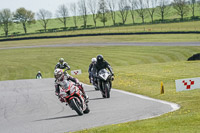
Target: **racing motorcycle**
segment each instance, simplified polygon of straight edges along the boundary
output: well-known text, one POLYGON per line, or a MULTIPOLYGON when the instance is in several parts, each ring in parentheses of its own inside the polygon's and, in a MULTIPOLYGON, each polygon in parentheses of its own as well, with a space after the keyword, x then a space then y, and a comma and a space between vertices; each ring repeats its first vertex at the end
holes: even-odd
POLYGON ((39 75, 35 78, 37 79, 41 79, 43 78, 39 75))
POLYGON ((84 98, 83 94, 79 88, 79 87, 75 85, 76 84, 70 81, 66 80, 64 81, 65 83, 63 84, 65 84, 63 88, 61 86, 60 89, 60 95, 59 93, 60 101, 63 102, 64 102, 71 107, 71 109, 76 111, 78 115, 81 115, 86 114, 90 112, 90 110, 88 106, 88 101, 84 98))
POLYGON ((93 80, 93 76, 91 76, 90 79, 91 83, 94 87, 97 92, 99 89, 95 82, 93 80))
POLYGON ((102 94, 103 98, 110 98, 110 92, 112 87, 112 83, 111 83, 113 79, 112 75, 111 74, 108 70, 104 69, 101 69, 98 74, 97 79, 97 86, 100 90, 102 94))

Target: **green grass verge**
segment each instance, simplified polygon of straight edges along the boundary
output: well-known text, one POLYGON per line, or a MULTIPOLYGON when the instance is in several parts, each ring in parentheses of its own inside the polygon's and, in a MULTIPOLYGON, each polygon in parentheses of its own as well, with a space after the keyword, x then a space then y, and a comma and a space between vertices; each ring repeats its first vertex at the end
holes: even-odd
MULTIPOLYGON (((82 30, 66 31, 58 32, 46 33, 34 34, 18 36, 13 36, 9 38, 12 38, 30 37, 53 36, 72 35, 85 34, 92 34, 111 33, 130 33, 147 32, 184 32, 191 31, 195 32, 196 31, 200 31, 200 21, 194 21, 190 22, 173 23, 159 24, 155 24, 139 25, 129 26, 111 27, 106 28, 88 29, 82 30)), ((0 39, 4 39, 7 37, 2 37, 0 39)))
POLYGON ((116 75, 113 84, 115 88, 148 96, 177 103, 181 105, 181 109, 175 112, 165 114, 159 117, 153 118, 152 119, 105 126, 81 131, 79 132, 85 132, 94 133, 98 132, 119 133, 125 132, 138 133, 145 132, 153 133, 158 132, 167 133, 171 132, 180 133, 194 133, 200 131, 200 104, 198 104, 200 100, 200 89, 184 92, 176 92, 175 85, 175 80, 185 78, 199 77, 200 69, 199 70, 200 65, 199 61, 186 62, 187 58, 200 51, 200 47, 181 47, 175 46, 171 47, 163 46, 151 46, 147 47, 143 46, 104 46, 100 47, 74 47, 52 48, 17 49, 1 50, 0 55, 0 80, 33 79, 39 69, 45 78, 53 78, 53 70, 55 65, 60 57, 64 57, 65 59, 70 65, 72 69, 82 69, 83 74, 76 77, 85 83, 89 83, 87 70, 90 63, 90 59, 99 54, 103 54, 105 58, 112 66, 116 75), (160 95, 160 84, 162 80, 164 83, 165 91, 165 95, 160 95))

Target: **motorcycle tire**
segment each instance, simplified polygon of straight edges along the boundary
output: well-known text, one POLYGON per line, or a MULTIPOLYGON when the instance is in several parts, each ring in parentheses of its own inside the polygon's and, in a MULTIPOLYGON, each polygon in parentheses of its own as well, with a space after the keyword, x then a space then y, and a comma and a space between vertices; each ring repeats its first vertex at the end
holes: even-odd
POLYGON ((97 91, 101 90, 99 88, 95 86, 96 87, 94 87, 96 91, 97 91))
POLYGON ((105 92, 105 96, 106 98, 110 98, 110 85, 107 83, 103 84, 106 86, 104 86, 105 92))
POLYGON ((101 93, 103 98, 106 98, 105 91, 104 92, 105 88, 104 89, 105 85, 102 81, 102 88, 100 88, 101 93))
POLYGON ((70 107, 77 112, 78 115, 83 115, 83 111, 77 99, 75 98, 73 98, 70 102, 70 107))

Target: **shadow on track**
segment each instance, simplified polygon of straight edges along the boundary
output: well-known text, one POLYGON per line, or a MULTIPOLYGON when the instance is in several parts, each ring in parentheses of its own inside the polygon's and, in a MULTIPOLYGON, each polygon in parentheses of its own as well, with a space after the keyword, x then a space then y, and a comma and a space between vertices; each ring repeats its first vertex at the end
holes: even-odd
POLYGON ((98 90, 96 90, 87 90, 84 92, 94 92, 98 90))
POLYGON ((93 99, 88 99, 91 100, 101 100, 106 98, 91 98, 93 99))
POLYGON ((56 117, 44 119, 36 120, 32 122, 35 122, 40 121, 51 120, 62 119, 76 117, 80 115, 69 115, 71 116, 66 116, 56 117))

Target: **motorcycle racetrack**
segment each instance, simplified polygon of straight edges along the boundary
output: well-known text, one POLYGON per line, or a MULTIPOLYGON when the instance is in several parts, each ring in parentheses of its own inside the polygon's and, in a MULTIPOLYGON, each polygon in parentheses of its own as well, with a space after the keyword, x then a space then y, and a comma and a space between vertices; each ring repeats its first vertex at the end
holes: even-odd
POLYGON ((77 113, 63 103, 61 103, 55 95, 54 90, 54 79, 48 78, 50 79, 34 79, 24 80, 2 81, 0 83, 1 84, 0 89, 0 131, 3 133, 40 133, 60 133, 81 130, 104 125, 121 123, 131 121, 146 119, 162 115, 162 114, 173 111, 179 109, 179 106, 176 104, 154 99, 139 95, 118 90, 114 89, 111 90, 111 98, 107 99, 103 99, 101 95, 100 91, 95 91, 93 87, 85 84, 85 90, 89 97, 89 103, 90 113, 82 116, 78 116, 77 113))

